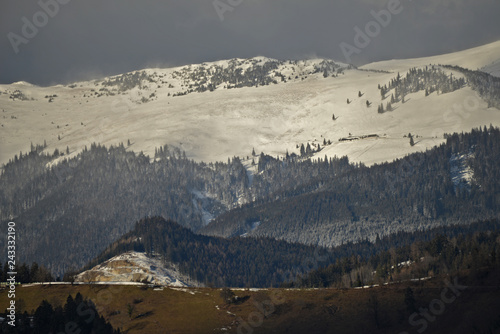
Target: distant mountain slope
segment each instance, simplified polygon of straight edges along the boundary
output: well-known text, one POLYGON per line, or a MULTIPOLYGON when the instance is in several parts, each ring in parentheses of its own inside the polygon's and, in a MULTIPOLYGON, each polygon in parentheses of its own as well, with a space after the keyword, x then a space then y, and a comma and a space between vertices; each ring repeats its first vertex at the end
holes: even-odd
MULTIPOLYGON (((308 275, 289 285, 291 287, 311 288, 342 287, 362 287, 390 282, 407 281, 423 278, 431 278, 440 274, 445 274, 453 277, 467 270, 472 270, 471 276, 476 275, 478 270, 488 268, 487 271, 498 271, 500 267, 500 245, 497 240, 500 238, 499 221, 482 222, 469 225, 468 228, 476 228, 485 229, 480 234, 478 230, 472 229, 467 233, 467 227, 458 234, 455 228, 443 228, 441 232, 434 237, 430 237, 436 230, 428 231, 429 237, 428 241, 419 240, 413 243, 407 243, 404 247, 393 248, 389 251, 380 251, 368 259, 359 259, 347 267, 348 260, 344 259, 326 268, 321 268, 311 271, 308 275)), ((376 245, 385 241, 378 240, 376 245)))
MULTIPOLYGON (((497 167, 500 161, 500 130, 496 128, 474 130, 471 134, 449 136, 446 144, 424 153, 418 153, 389 164, 376 165, 370 168, 363 167, 337 174, 334 178, 317 180, 318 186, 314 191, 300 192, 300 185, 293 195, 285 191, 272 193, 268 202, 257 201, 222 214, 207 226, 201 229, 199 233, 228 237, 244 234, 251 236, 270 237, 308 244, 331 246, 367 238, 374 241, 377 235, 384 235, 401 231, 411 231, 454 223, 469 223, 473 220, 500 216, 500 171, 497 167), (456 174, 465 172, 469 174, 458 182, 456 174)), ((264 174, 277 175, 288 167, 272 159, 262 168, 264 174)))
POLYGON ((413 243, 432 240, 444 234, 451 238, 481 232, 498 230, 499 221, 477 222, 467 226, 456 225, 417 232, 407 233, 402 232, 378 239, 374 243, 364 240, 354 243, 348 243, 332 249, 308 246, 265 238, 235 238, 225 239, 198 235, 174 222, 158 217, 143 218, 136 223, 134 229, 112 244, 86 266, 87 270, 77 276, 78 281, 109 281, 113 279, 124 282, 137 281, 146 281, 166 285, 179 285, 189 281, 194 285, 204 284, 206 286, 256 287, 265 288, 293 281, 297 275, 307 274, 312 270, 332 264, 348 263, 354 257, 360 262, 383 254, 391 249, 404 247, 404 251, 395 257, 401 261, 408 260, 407 252, 413 243))
MULTIPOLYGON (((68 146, 71 155, 75 155, 94 141, 108 146, 131 140, 133 151, 154 155, 154 148, 167 144, 180 147, 191 158, 201 161, 226 161, 228 157, 249 155, 253 148, 275 156, 295 152, 301 143, 321 144, 324 139, 333 141, 327 152, 329 156, 349 156, 350 160, 370 164, 393 160, 412 152, 423 151, 442 142, 443 133, 462 132, 486 124, 500 125, 500 113, 479 98, 467 85, 459 90, 445 94, 433 93, 426 97, 423 91, 409 94, 404 103, 394 103, 392 112, 381 115, 377 113, 378 105, 387 103, 387 99, 382 99, 378 85, 385 85, 395 78, 398 71, 404 76, 411 68, 442 64, 458 65, 474 70, 500 60, 500 42, 470 50, 431 58, 402 60, 385 64, 370 64, 358 70, 341 63, 322 59, 295 61, 282 61, 261 57, 227 60, 168 69, 147 69, 87 82, 80 82, 65 86, 38 87, 22 82, 10 85, 0 85, 0 143, 0 163, 5 163, 20 151, 28 152, 30 143, 47 143, 47 150, 65 150, 68 146), (377 133, 378 139, 352 142, 337 142, 350 134, 357 137, 377 133), (410 147, 403 136, 409 132, 419 135, 420 139, 417 145, 410 147)), ((445 68, 447 76, 455 72, 445 68)))
MULTIPOLYGON (((134 222, 146 216, 163 216, 195 231, 221 236, 247 235, 252 236, 265 236, 316 245, 330 246, 351 240, 355 241, 401 231, 412 231, 426 227, 468 222, 498 216, 500 201, 499 171, 500 129, 491 127, 475 130, 470 134, 449 136, 447 144, 424 153, 418 153, 396 162, 369 167, 349 163, 347 158, 333 158, 309 159, 317 148, 306 147, 302 156, 292 155, 280 160, 263 154, 245 160, 234 158, 226 163, 204 164, 187 159, 182 151, 166 146, 156 149, 157 153, 152 159, 142 154, 136 155, 123 145, 107 148, 95 144, 77 156, 47 168, 54 159, 63 159, 67 156, 62 151, 50 156, 40 152, 44 146, 33 147, 32 152, 16 158, 6 166, 0 178, 0 212, 2 223, 12 220, 17 222, 19 261, 35 262, 48 266, 56 276, 73 267, 81 266, 104 250, 106 246, 132 229, 134 222), (58 247, 53 247, 53 240, 58 240, 58 247), (211 218, 216 219, 204 228, 211 218)), ((0 239, 0 249, 5 249, 5 240, 0 239)))
MULTIPOLYGON (((305 273, 309 271, 309 262, 314 265, 332 263, 334 257, 325 249, 269 239, 242 238, 226 239, 202 236, 195 234, 191 231, 171 221, 167 221, 160 217, 150 217, 137 222, 134 229, 112 244, 86 267, 91 267, 113 257, 133 250, 144 253, 149 257, 153 255, 166 265, 175 265, 180 273, 206 285, 241 287, 247 286, 256 287, 263 287, 276 286, 300 273, 305 273)), ((92 271, 86 275, 93 276, 92 271)))
MULTIPOLYGON (((382 70, 358 69, 329 60, 280 61, 262 57, 238 59, 166 69, 149 69, 66 86, 37 87, 24 82, 0 86, 0 164, 0 219, 19 221, 19 254, 28 262, 37 261, 59 274, 74 266, 81 266, 133 227, 135 221, 146 216, 163 216, 197 232, 216 217, 220 218, 204 232, 219 235, 264 235, 309 243, 327 245, 393 231, 493 216, 498 213, 497 180, 497 155, 482 145, 441 149, 444 155, 433 160, 438 150, 384 166, 373 165, 427 150, 446 141, 443 133, 466 132, 477 126, 500 125, 500 91, 498 79, 488 74, 442 65, 409 66, 415 64, 409 60, 401 73, 382 70), (413 158, 433 156, 430 162, 413 164, 413 158), (59 250, 52 247, 55 239, 59 240, 59 250), (220 216, 231 208, 241 210, 220 216), (222 220, 238 216, 222 226, 222 220)), ((485 58, 477 57, 474 61, 490 61, 500 44, 484 45, 485 58)), ((460 65, 480 53, 480 49, 453 55, 460 65)), ((494 146, 496 140, 485 139, 494 146)))
MULTIPOLYGON (((39 146, 29 153, 18 157, 5 166, 4 172, 0 177, 0 216, 3 223, 12 220, 18 221, 17 231, 19 257, 29 262, 37 258, 42 263, 51 264, 51 269, 54 273, 61 274, 72 266, 79 267, 94 257, 109 244, 130 230, 136 220, 148 215, 163 215, 197 231, 205 222, 204 215, 208 212, 215 216, 242 201, 246 200, 248 181, 247 173, 240 160, 235 158, 231 164, 199 164, 185 158, 181 151, 164 146, 160 148, 153 164, 147 156, 130 152, 122 145, 110 149, 94 144, 77 156, 48 168, 48 164, 55 159, 60 159, 64 152, 57 152, 53 155, 46 155, 40 152, 44 146, 39 146), (53 240, 58 240, 58 247, 53 247, 53 240)), ((5 241, 0 239, 0 249, 4 249, 5 241)))
MULTIPOLYGON (((72 152, 78 152, 93 142, 109 145, 132 140, 136 152, 142 151, 153 154, 153 145, 161 146, 167 143, 181 147, 190 155, 209 161, 225 160, 229 156, 242 155, 242 150, 235 151, 225 146, 223 155, 214 155, 204 146, 201 151, 199 145, 217 135, 226 126, 225 122, 243 111, 242 106, 261 114, 256 100, 251 107, 248 102, 227 111, 227 102, 241 104, 239 100, 248 94, 242 88, 263 88, 289 82, 300 83, 313 77, 334 78, 342 74, 352 66, 324 59, 293 61, 283 61, 262 57, 246 59, 235 59, 163 69, 149 69, 127 73, 92 81, 80 82, 64 86, 38 87, 25 82, 18 82, 11 85, 0 85, 0 101, 3 113, 1 138, 3 147, 0 157, 0 163, 4 163, 20 150, 26 151, 30 141, 40 143, 47 140, 49 149, 71 147, 72 152), (18 137, 17 129, 23 125, 23 135, 18 137), (28 131, 25 125, 34 120, 28 131), (230 92, 237 88, 237 97, 230 92), (216 90, 218 94, 207 94, 216 90), (187 99, 182 97, 190 95, 187 99)), ((268 95, 274 100, 291 96, 286 89, 277 88, 268 95)), ((225 140, 238 138, 222 134, 225 140)), ((252 126, 251 121, 238 126, 252 126)), ((263 114, 258 118, 271 116, 263 114)), ((304 92, 304 96, 314 92, 304 92)), ((252 150, 248 145, 246 151, 252 150)))
POLYGON ((500 77, 500 60, 497 60, 486 66, 480 69, 483 71, 497 77, 500 77))
POLYGON ((368 64, 360 67, 364 69, 372 69, 392 71, 405 71, 412 67, 420 67, 432 64, 444 64, 458 66, 470 69, 471 70, 478 70, 489 66, 500 59, 500 41, 495 42, 468 49, 451 53, 426 57, 409 59, 397 59, 381 61, 368 64))

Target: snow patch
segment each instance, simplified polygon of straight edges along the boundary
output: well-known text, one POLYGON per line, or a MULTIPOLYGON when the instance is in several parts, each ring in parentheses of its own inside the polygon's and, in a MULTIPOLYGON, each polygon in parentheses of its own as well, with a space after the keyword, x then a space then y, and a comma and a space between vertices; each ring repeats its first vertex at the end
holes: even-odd
POLYGON ((80 274, 76 277, 76 282, 104 282, 107 284, 111 282, 119 282, 122 284, 126 282, 135 283, 144 281, 152 284, 178 287, 201 286, 203 285, 193 280, 189 277, 180 273, 174 264, 164 264, 162 260, 158 257, 149 257, 144 253, 131 251, 126 253, 116 256, 95 267, 80 274))
POLYGON ((248 236, 248 234, 256 230, 261 224, 261 222, 259 221, 257 222, 253 222, 250 227, 250 228, 247 232, 240 235, 240 237, 244 237, 243 238, 248 236))
POLYGON ((211 197, 205 192, 203 192, 196 190, 191 190, 191 193, 194 195, 193 202, 195 208, 198 208, 202 216, 202 220, 205 227, 207 225, 215 218, 214 215, 205 209, 206 204, 211 197))
POLYGON ((30 83, 25 81, 20 81, 12 83, 12 85, 19 86, 32 87, 36 87, 36 85, 30 83))
POLYGON ((461 155, 453 154, 450 159, 450 173, 452 181, 454 185, 455 190, 460 189, 465 189, 469 191, 474 174, 472 169, 469 164, 469 160, 472 156, 472 154, 463 154, 461 155))

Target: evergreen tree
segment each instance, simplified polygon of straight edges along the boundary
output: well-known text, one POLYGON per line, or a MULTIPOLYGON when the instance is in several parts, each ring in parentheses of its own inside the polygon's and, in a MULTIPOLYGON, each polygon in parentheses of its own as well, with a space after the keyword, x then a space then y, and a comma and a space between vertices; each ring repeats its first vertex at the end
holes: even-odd
POLYGON ((52 305, 45 300, 43 300, 40 305, 35 312, 34 317, 34 334, 46 334, 51 332, 53 328, 53 323, 54 311, 52 305))
POLYGON ((404 300, 408 314, 412 314, 412 313, 416 312, 417 309, 413 291, 411 287, 407 287, 407 288, 405 291, 405 296, 404 300))
POLYGON ((70 294, 67 298, 66 303, 64 306, 64 314, 67 321, 72 321, 76 320, 78 316, 77 312, 77 308, 78 306, 75 302, 71 295, 70 294))
POLYGON ((37 263, 35 262, 33 262, 30 269, 30 274, 29 274, 31 283, 32 282, 40 282, 39 278, 39 267, 37 263))
POLYGON ((311 155, 313 152, 309 143, 307 143, 306 149, 305 153, 307 154, 305 155, 311 155))
POLYGON ((21 283, 29 283, 31 282, 30 271, 29 266, 24 263, 16 270, 18 270, 17 273, 16 280, 21 283))

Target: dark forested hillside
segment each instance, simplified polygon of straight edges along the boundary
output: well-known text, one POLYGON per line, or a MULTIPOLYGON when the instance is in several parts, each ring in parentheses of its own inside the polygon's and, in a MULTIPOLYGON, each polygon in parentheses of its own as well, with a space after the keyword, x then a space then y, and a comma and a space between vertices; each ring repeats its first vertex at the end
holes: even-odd
MULTIPOLYGON (((329 164, 318 164, 298 159, 288 161, 290 166, 275 175, 275 170, 268 169, 255 176, 251 185, 247 172, 240 159, 236 157, 226 163, 197 163, 185 158, 185 154, 178 149, 166 146, 157 148, 154 159, 128 151, 124 145, 108 148, 95 144, 72 159, 64 159, 64 153, 56 151, 52 154, 43 153, 43 146, 34 147, 30 153, 17 156, 4 167, 0 180, 0 219, 4 222, 14 219, 17 223, 20 255, 25 262, 36 261, 46 265, 58 276, 71 267, 82 266, 112 242, 130 230, 136 220, 146 216, 159 215, 173 220, 196 231, 214 217, 237 205, 254 200, 269 201, 269 194, 280 191, 286 191, 294 195, 319 188, 318 180, 332 178, 338 172, 355 169, 345 159, 331 159, 329 164), (48 167, 56 159, 61 159, 58 164, 48 167), (296 185, 306 185, 295 191, 296 185), (51 247, 56 241, 59 248, 51 247)), ((4 247, 4 240, 0 240, 0 249, 4 247)))
MULTIPOLYGON (((422 252, 413 252, 411 257, 408 252, 413 249, 412 243, 428 244, 434 239, 444 235, 450 238, 488 231, 499 231, 500 225, 499 221, 487 221, 474 223, 470 225, 457 225, 418 232, 406 233, 402 232, 379 239, 372 243, 366 240, 361 240, 356 243, 349 243, 330 249, 280 241, 267 238, 243 238, 239 237, 227 239, 198 235, 174 222, 158 217, 150 217, 137 222, 133 230, 111 245, 101 254, 88 264, 85 269, 89 269, 115 256, 132 250, 146 253, 150 256, 159 256, 165 263, 178 265, 180 272, 208 286, 257 287, 269 287, 292 281, 299 275, 305 277, 311 270, 328 265, 345 270, 339 275, 350 275, 352 271, 368 268, 367 263, 376 268, 380 265, 387 265, 386 260, 401 262, 420 258, 422 252), (394 254, 388 258, 386 254, 394 254), (398 252, 393 251, 397 246, 398 252)), ((373 275, 369 277, 373 281, 373 275)))
MULTIPOLYGON (((244 234, 277 238, 309 244, 328 246, 369 238, 374 240, 377 233, 382 236, 401 231, 412 231, 433 226, 470 222, 497 216, 500 205, 500 172, 498 166, 500 151, 500 130, 493 127, 473 130, 471 134, 449 135, 446 144, 424 153, 414 154, 398 161, 368 168, 362 165, 349 164, 348 158, 326 158, 313 161, 306 156, 289 156, 278 159, 263 154, 258 160, 257 171, 251 179, 241 159, 235 156, 226 163, 203 164, 187 159, 181 150, 166 146, 157 149, 153 158, 131 152, 123 145, 108 148, 95 144, 74 157, 65 160, 64 152, 44 153, 43 146, 34 146, 29 154, 22 153, 5 166, 0 177, 0 219, 4 222, 14 219, 17 231, 19 260, 29 263, 35 261, 47 267, 57 276, 73 267, 80 267, 99 254, 108 245, 132 229, 135 221, 147 216, 160 216, 177 221, 182 225, 209 235, 231 236, 244 234), (217 219, 205 227, 211 218, 217 219)), ((0 248, 4 249, 6 240, 0 239, 0 248)))
MULTIPOLYGON (((290 160, 290 167, 274 176, 272 169, 256 175, 250 185, 247 172, 240 159, 236 157, 226 163, 197 163, 185 158, 185 154, 178 149, 165 146, 157 149, 153 160, 142 154, 131 153, 122 145, 108 148, 95 144, 72 159, 64 159, 64 153, 57 151, 52 154, 43 154, 43 146, 34 147, 28 155, 22 153, 5 166, 0 179, 0 219, 4 222, 11 220, 16 221, 19 254, 25 262, 36 261, 49 267, 58 276, 71 267, 80 267, 133 227, 134 222, 143 217, 157 215, 173 220, 196 231, 213 218, 231 208, 254 199, 268 201, 268 194, 279 191, 288 191, 293 195, 318 188, 318 180, 331 178, 338 171, 355 169, 344 159, 332 159, 329 164, 318 164, 308 161, 290 160), (48 167, 56 159, 61 159, 58 164, 48 167), (296 185, 307 185, 295 191, 296 185), (57 242, 57 249, 51 246, 57 242)), ((0 249, 5 246, 5 240, 0 239, 0 249)))
MULTIPOLYGON (((35 261, 49 266, 55 274, 60 274, 71 266, 79 267, 95 256, 109 244, 131 229, 135 220, 148 215, 161 215, 174 219, 196 230, 203 225, 201 205, 205 205, 214 214, 231 206, 239 195, 239 186, 245 184, 246 172, 236 158, 231 164, 217 164, 210 168, 185 159, 179 151, 163 148, 157 158, 162 162, 151 163, 149 157, 128 152, 123 146, 110 148, 94 145, 74 158, 63 161, 51 168, 46 167, 47 162, 61 155, 56 151, 51 158, 35 151, 15 159, 4 168, 4 172, 0 178, 0 192, 2 221, 12 220, 16 221, 19 256, 26 262, 35 261), (213 191, 216 199, 206 198, 198 200, 193 193, 197 191, 213 191)), ((1 239, 2 250, 5 244, 1 239)))
MULTIPOLYGON (((344 169, 328 179, 319 177, 315 187, 308 183, 306 192, 299 185, 290 190, 272 192, 273 201, 251 203, 223 214, 199 232, 210 235, 231 236, 246 233, 255 236, 266 236, 305 243, 329 246, 366 238, 373 240, 377 234, 385 235, 399 231, 411 231, 436 226, 457 223, 468 223, 474 220, 498 216, 500 207, 500 171, 497 166, 500 161, 500 131, 492 127, 474 130, 469 134, 448 135, 446 144, 424 153, 418 153, 396 161, 367 168, 363 166, 351 169, 344 169)), ((284 162, 275 161, 267 165, 265 173, 272 175, 288 169, 284 162)), ((324 160, 315 165, 327 164, 324 160)))
POLYGON ((479 270, 500 268, 500 238, 499 221, 488 223, 484 222, 475 225, 484 231, 471 233, 475 229, 463 230, 457 235, 453 229, 443 230, 428 241, 419 240, 401 247, 379 252, 368 258, 356 256, 339 260, 334 264, 313 271, 286 286, 291 287, 356 287, 391 282, 431 277, 444 274, 452 276, 467 272, 475 279, 480 278, 479 270))
POLYGON ((137 222, 134 229, 112 245, 86 267, 88 269, 114 256, 127 251, 133 250, 161 257, 165 263, 173 263, 178 265, 181 272, 206 285, 242 287, 248 286, 257 287, 265 287, 276 286, 298 274, 306 274, 311 268, 307 265, 314 262, 315 265, 333 263, 333 256, 326 249, 263 238, 237 238, 229 239, 210 237, 198 235, 174 222, 166 220, 160 217, 150 217, 137 222))

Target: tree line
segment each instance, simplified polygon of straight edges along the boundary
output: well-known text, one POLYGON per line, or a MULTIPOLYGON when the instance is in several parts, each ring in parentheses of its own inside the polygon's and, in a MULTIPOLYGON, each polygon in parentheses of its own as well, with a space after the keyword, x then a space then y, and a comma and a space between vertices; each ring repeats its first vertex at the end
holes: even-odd
POLYGON ((17 263, 13 270, 9 269, 8 263, 5 263, 2 268, 2 265, 0 261, 0 282, 6 282, 9 277, 7 273, 11 272, 15 272, 16 282, 24 284, 26 283, 43 282, 50 282, 54 281, 54 278, 49 270, 43 266, 38 265, 38 263, 34 262, 30 266, 25 263, 18 265, 17 263))
POLYGON ((206 286, 255 287, 266 287, 277 286, 290 277, 307 271, 300 264, 310 258, 314 259, 318 257, 321 263, 331 262, 331 258, 326 249, 274 240, 266 238, 236 238, 228 239, 209 237, 195 234, 190 230, 160 217, 150 217, 139 220, 133 230, 111 245, 101 254, 87 265, 83 270, 88 269, 114 256, 132 250, 145 253, 149 256, 158 256, 166 264, 178 264, 179 271, 206 286))
MULTIPOLYGON (((339 259, 333 264, 313 271, 295 281, 283 285, 284 287, 305 288, 335 287, 340 288, 358 287, 389 282, 405 281, 444 274, 455 276, 467 273, 474 281, 484 274, 484 269, 500 268, 500 246, 498 242, 500 237, 499 220, 487 222, 480 222, 481 231, 475 231, 471 229, 458 233, 452 229, 442 230, 438 229, 433 232, 440 232, 429 241, 419 240, 401 247, 392 247, 387 250, 379 252, 369 257, 363 257, 359 255, 339 259), (484 224, 488 224, 488 228, 484 230, 484 224)), ((376 243, 383 243, 379 238, 376 243)), ((475 227, 479 227, 477 223, 475 227)))
POLYGON ((202 234, 227 237, 248 233, 253 236, 263 236, 316 245, 331 246, 367 238, 373 241, 377 234, 381 236, 403 231, 412 231, 458 223, 467 224, 476 220, 498 217, 500 208, 500 171, 497 166, 500 161, 500 130, 494 127, 473 129, 471 133, 447 135, 445 144, 425 152, 413 154, 393 162, 375 165, 369 168, 363 165, 355 166, 346 161, 321 159, 314 163, 310 161, 295 162, 291 160, 282 161, 269 157, 265 158, 266 163, 258 177, 268 178, 281 185, 280 189, 268 188, 268 196, 221 214, 211 223, 200 230, 202 234), (462 179, 468 187, 457 185, 453 157, 463 157, 463 168, 471 168, 471 180, 462 179), (302 173, 293 178, 299 170, 313 173, 307 182, 299 182, 302 173), (257 229, 252 228, 255 222, 261 223, 257 229), (308 163, 315 167, 307 168, 308 163), (299 180, 298 184, 291 181, 299 180))
MULTIPOLYGON (((98 144, 93 144, 75 157, 65 158, 65 153, 57 150, 52 153, 44 152, 44 146, 34 146, 30 152, 17 155, 6 164, 0 177, 0 218, 4 223, 13 219, 23 223, 18 225, 19 252, 23 257, 21 261, 35 261, 48 267, 55 276, 60 276, 67 270, 81 266, 94 257, 108 245, 133 228, 134 222, 146 216, 159 215, 173 220, 196 231, 208 223, 205 217, 206 211, 215 217, 244 203, 262 199, 281 189, 288 189, 293 192, 297 185, 309 183, 314 178, 333 177, 335 170, 350 168, 347 158, 330 159, 328 164, 318 164, 293 158, 284 163, 291 167, 277 174, 263 161, 260 166, 265 172, 255 176, 251 185, 247 173, 240 158, 234 157, 226 162, 200 163, 187 159, 185 153, 177 148, 165 145, 156 149, 155 156, 151 158, 141 153, 130 152, 123 144, 107 148, 98 144), (55 239, 58 243, 58 248, 51 247, 55 239), (60 160, 58 164, 48 167, 56 159, 60 160)), ((0 249, 4 247, 5 241, 0 239, 0 249)))
POLYGON ((444 94, 452 92, 464 87, 467 83, 465 78, 457 77, 453 76, 453 73, 447 74, 438 66, 433 65, 423 68, 413 68, 408 71, 405 76, 401 76, 400 73, 387 84, 378 86, 383 101, 391 96, 384 107, 383 103, 378 106, 378 112, 382 113, 393 110, 393 104, 399 102, 405 103, 405 97, 409 94, 421 91, 425 91, 425 97, 435 92, 439 94, 444 94))
POLYGON ((489 109, 491 106, 500 110, 500 78, 494 76, 484 72, 480 71, 475 71, 456 66, 447 65, 443 67, 458 71, 463 73, 472 89, 478 92, 478 93, 483 99, 487 101, 489 109))
MULTIPOLYGON (((23 256, 19 261, 39 263, 49 268, 54 276, 61 276, 65 271, 82 266, 134 227, 135 221, 147 216, 161 216, 202 233, 227 237, 247 233, 309 244, 332 246, 369 237, 373 241, 376 234, 386 235, 400 231, 412 231, 428 227, 489 218, 498 214, 499 172, 500 132, 496 127, 473 129, 470 134, 448 135, 446 144, 427 152, 414 154, 394 162, 367 167, 361 164, 351 164, 347 157, 326 157, 315 160, 292 155, 282 158, 260 155, 258 170, 251 183, 241 158, 234 157, 226 162, 200 163, 189 160, 181 150, 167 146, 157 148, 154 158, 130 152, 123 144, 107 148, 95 143, 72 159, 65 159, 62 152, 47 153, 34 146, 31 152, 17 156, 4 166, 0 181, 0 216, 3 223, 15 218, 18 222, 19 253, 23 256), (451 165, 453 156, 464 156, 463 163, 470 167, 474 176, 469 187, 457 187, 452 180, 451 165), (207 212, 217 218, 209 224, 205 217, 207 212), (57 165, 47 168, 54 159, 61 160, 57 165), (261 226, 252 230, 258 221, 261 226), (52 247, 56 240, 59 248, 52 247)), ((0 240, 0 248, 5 247, 5 240, 0 240)))
POLYGON ((15 326, 11 326, 5 321, 0 324, 1 332, 7 334, 36 334, 59 333, 68 333, 68 332, 84 334, 117 334, 121 333, 119 329, 115 330, 110 323, 105 320, 103 316, 99 314, 94 303, 90 300, 86 299, 78 292, 74 298, 69 294, 64 305, 55 307, 46 300, 43 300, 37 309, 31 313, 25 311, 16 315, 16 321, 15 326))
MULTIPOLYGON (((336 266, 344 268, 342 274, 350 272, 357 264, 370 259, 376 268, 381 265, 386 253, 393 253, 395 248, 413 249, 411 245, 417 242, 425 243, 440 235, 445 235, 457 238, 461 235, 500 229, 499 220, 479 222, 469 225, 457 225, 416 232, 401 232, 384 237, 372 242, 366 239, 350 242, 331 249, 286 242, 268 238, 252 238, 238 237, 227 239, 198 235, 174 222, 158 217, 149 217, 136 222, 135 229, 110 246, 83 269, 87 270, 115 256, 131 250, 146 253, 150 256, 157 256, 166 264, 176 264, 182 273, 206 286, 227 287, 275 287, 294 280, 298 276, 308 277, 309 272, 319 267, 336 266)), ((403 251, 393 257, 398 263, 409 259, 403 251)), ((412 259, 418 257, 421 253, 416 253, 412 259)))

